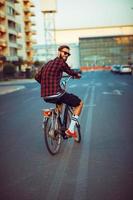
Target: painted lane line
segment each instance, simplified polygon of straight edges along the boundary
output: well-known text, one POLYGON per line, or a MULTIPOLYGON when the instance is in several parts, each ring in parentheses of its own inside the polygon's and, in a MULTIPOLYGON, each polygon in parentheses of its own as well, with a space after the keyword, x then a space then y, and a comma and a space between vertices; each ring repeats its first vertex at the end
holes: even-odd
POLYGON ((95 82, 95 86, 102 86, 102 83, 101 82, 97 82, 96 84, 95 82))
POLYGON ((71 143, 67 143, 67 145, 64 150, 64 151, 61 156, 60 161, 58 165, 55 169, 55 173, 50 186, 49 185, 49 189, 47 195, 45 196, 45 200, 57 200, 59 199, 59 195, 65 174, 66 170, 68 166, 68 164, 70 160, 71 155, 73 147, 73 144, 71 143))
POLYGON ((84 107, 95 107, 97 105, 95 104, 85 104, 84 107))
POLYGON ((114 86, 114 83, 108 83, 108 86, 114 86))
POLYGON ((105 91, 103 92, 102 93, 102 94, 107 95, 112 95, 112 92, 109 92, 105 91))
POLYGON ((113 90, 113 94, 118 95, 122 95, 121 91, 117 89, 115 90, 113 90))
POLYGON ((31 97, 23 101, 23 103, 26 103, 33 100, 37 98, 38 97, 31 97))
MULTIPOLYGON (((89 159, 89 152, 91 136, 92 123, 93 109, 90 109, 87 116, 86 117, 86 123, 85 134, 83 140, 84 143, 82 147, 82 152, 80 158, 79 166, 77 176, 76 187, 74 195, 74 200, 81 200, 86 199, 86 193, 88 190, 88 177, 89 159)), ((94 105, 93 102, 94 102, 95 86, 93 86, 91 90, 90 99, 90 105, 94 105)))
POLYGON ((86 83, 82 85, 84 87, 88 87, 90 85, 86 83))
MULTIPOLYGON (((69 163, 70 161, 71 156, 73 147, 74 145, 74 143, 67 143, 67 144, 64 149, 64 151, 61 156, 60 161, 57 168, 55 170, 55 174, 52 181, 48 191, 47 196, 45 196, 45 200, 57 200, 59 199, 59 195, 61 188, 62 185, 64 184, 63 181, 65 174, 66 171, 69 163)), ((87 88, 87 91, 85 97, 83 101, 86 102, 88 97, 88 93, 90 89, 91 88, 87 88)), ((82 111, 80 118, 81 118, 83 113, 82 111)))
POLYGON ((69 88, 74 88, 78 86, 75 84, 71 85, 70 84, 69 88))
POLYGON ((120 84, 124 86, 128 86, 128 83, 124 82, 120 82, 120 84))
POLYGON ((41 88, 38 87, 31 89, 31 91, 36 91, 40 89, 41 88))
POLYGON ((102 92, 102 94, 107 95, 122 95, 122 92, 119 90, 116 89, 111 92, 106 91, 102 92))

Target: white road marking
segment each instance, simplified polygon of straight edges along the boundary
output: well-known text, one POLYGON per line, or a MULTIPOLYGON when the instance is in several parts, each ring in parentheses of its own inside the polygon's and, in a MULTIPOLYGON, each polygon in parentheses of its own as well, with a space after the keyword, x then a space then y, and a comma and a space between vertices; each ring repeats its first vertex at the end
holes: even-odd
MULTIPOLYGON (((77 176, 76 187, 73 200, 81 200, 86 199, 86 193, 88 189, 87 185, 88 181, 87 177, 88 173, 89 157, 89 152, 91 134, 92 124, 93 109, 90 109, 87 116, 86 117, 86 122, 84 135, 82 135, 82 143, 85 143, 82 146, 82 153, 81 151, 79 166, 77 174, 78 174, 77 176)), ((93 86, 91 90, 90 99, 90 105, 94 105, 93 102, 94 102, 95 86, 93 86)), ((88 96, 86 96, 86 103, 88 96)), ((88 89, 87 93, 88 95, 88 91, 89 91, 88 89)))
POLYGON ((117 89, 115 90, 113 90, 113 94, 120 95, 122 95, 121 91, 117 89))
POLYGON ((84 87, 88 87, 90 85, 86 83, 82 85, 84 87))
POLYGON ((108 83, 108 86, 114 86, 114 83, 108 83))
POLYGON ((23 101, 23 103, 26 103, 33 100, 37 98, 38 97, 31 97, 23 101))
MULTIPOLYGON (((54 199, 55 200, 59 199, 59 194, 62 184, 64 184, 63 181, 63 179, 65 175, 68 165, 69 161, 70 163, 71 154, 73 147, 74 143, 68 143, 67 141, 67 145, 64 149, 64 151, 61 156, 60 161, 57 168, 55 169, 55 173, 51 184, 50 185, 49 190, 47 194, 47 196, 45 196, 45 199, 48 200, 54 199), (65 158, 64 156, 65 154, 65 158)), ((83 154, 84 154, 84 148, 82 152, 82 157, 80 161, 81 161, 80 165, 83 166, 82 160, 83 161, 87 159, 86 158, 83 154)), ((90 87, 88 87, 86 93, 85 97, 83 101, 86 102, 88 97, 88 93, 90 89, 90 87)), ((86 175, 86 169, 88 172, 88 166, 85 166, 85 169, 83 179, 86 175)), ((80 187, 80 177, 78 177, 79 179, 78 178, 79 183, 78 187, 80 187)), ((83 112, 82 112, 80 117, 82 117, 83 112)), ((88 128, 86 128, 86 131, 88 131, 88 128)), ((85 182, 85 184, 87 188, 87 184, 85 182)), ((86 132, 87 136, 89 135, 86 132)), ((82 176, 82 173, 79 175, 82 176)), ((77 197, 76 199, 78 199, 77 197)), ((90 113, 89 114, 90 116, 90 113)), ((87 141, 88 143, 88 140, 87 141)), ((87 146, 88 148, 88 145, 87 146)), ((83 186, 84 188, 84 185, 83 186)), ((78 191, 78 188, 77 189, 78 191)), ((78 198, 78 195, 77 196, 78 198)))
POLYGON ((99 82, 98 82, 94 84, 96 85, 94 86, 101 86, 103 84, 99 82))
POLYGON ((106 91, 102 92, 102 94, 107 95, 122 95, 122 92, 120 90, 116 89, 111 92, 106 91))
POLYGON ((128 83, 124 82, 120 82, 120 84, 124 86, 128 86, 128 83))
POLYGON ((70 84, 69 88, 74 88, 78 86, 75 84, 71 85, 70 84))
POLYGON ((38 87, 31 89, 31 91, 36 91, 40 88, 38 87))
POLYGON ((95 104, 85 104, 84 107, 95 107, 97 105, 95 104))
POLYGON ((67 147, 65 148, 63 153, 62 154, 58 165, 56 169, 55 167, 55 170, 52 182, 51 183, 49 186, 49 190, 47 194, 44 199, 47 200, 58 200, 59 198, 59 194, 62 183, 63 185, 63 180, 66 170, 68 166, 68 164, 70 161, 71 154, 73 146, 73 144, 71 143, 67 143, 67 147), (65 158, 64 156, 65 154, 65 158))
POLYGON ((101 93, 107 95, 112 95, 112 92, 109 92, 105 91, 101 93))

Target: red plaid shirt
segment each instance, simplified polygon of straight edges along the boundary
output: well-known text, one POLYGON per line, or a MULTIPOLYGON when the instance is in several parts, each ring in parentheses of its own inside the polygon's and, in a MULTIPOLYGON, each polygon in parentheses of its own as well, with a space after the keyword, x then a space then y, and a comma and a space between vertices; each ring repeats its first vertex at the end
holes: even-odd
POLYGON ((62 77, 63 72, 66 72, 68 75, 78 77, 78 73, 71 69, 70 68, 66 62, 62 59, 58 57, 53 60, 50 61, 46 64, 44 66, 39 72, 40 73, 36 74, 35 78, 41 85, 41 97, 51 96, 52 95, 57 95, 55 94, 60 93, 64 92, 60 85, 60 81, 62 77))

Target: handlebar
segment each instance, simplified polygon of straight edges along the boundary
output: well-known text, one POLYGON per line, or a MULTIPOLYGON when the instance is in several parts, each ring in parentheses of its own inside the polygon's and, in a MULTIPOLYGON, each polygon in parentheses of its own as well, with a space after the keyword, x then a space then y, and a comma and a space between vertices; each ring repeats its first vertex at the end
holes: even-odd
MULTIPOLYGON (((74 77, 72 76, 70 76, 67 78, 63 81, 62 81, 61 85, 64 87, 62 88, 66 90, 66 86, 68 81, 72 78, 74 77)), ((81 77, 82 76, 78 77, 81 78, 81 77)))
POLYGON ((63 81, 62 81, 61 85, 63 86, 63 89, 66 89, 67 82, 72 78, 74 77, 70 76, 67 78, 63 81))

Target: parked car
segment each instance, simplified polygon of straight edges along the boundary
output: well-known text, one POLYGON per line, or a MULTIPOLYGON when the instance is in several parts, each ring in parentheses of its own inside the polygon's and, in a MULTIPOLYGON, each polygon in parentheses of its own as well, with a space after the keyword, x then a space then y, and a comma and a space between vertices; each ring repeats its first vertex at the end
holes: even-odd
POLYGON ((113 65, 111 68, 111 72, 115 73, 119 73, 120 71, 120 69, 121 65, 113 65))
POLYGON ((123 74, 132 74, 132 70, 130 66, 131 65, 121 65, 120 68, 120 73, 123 74))

